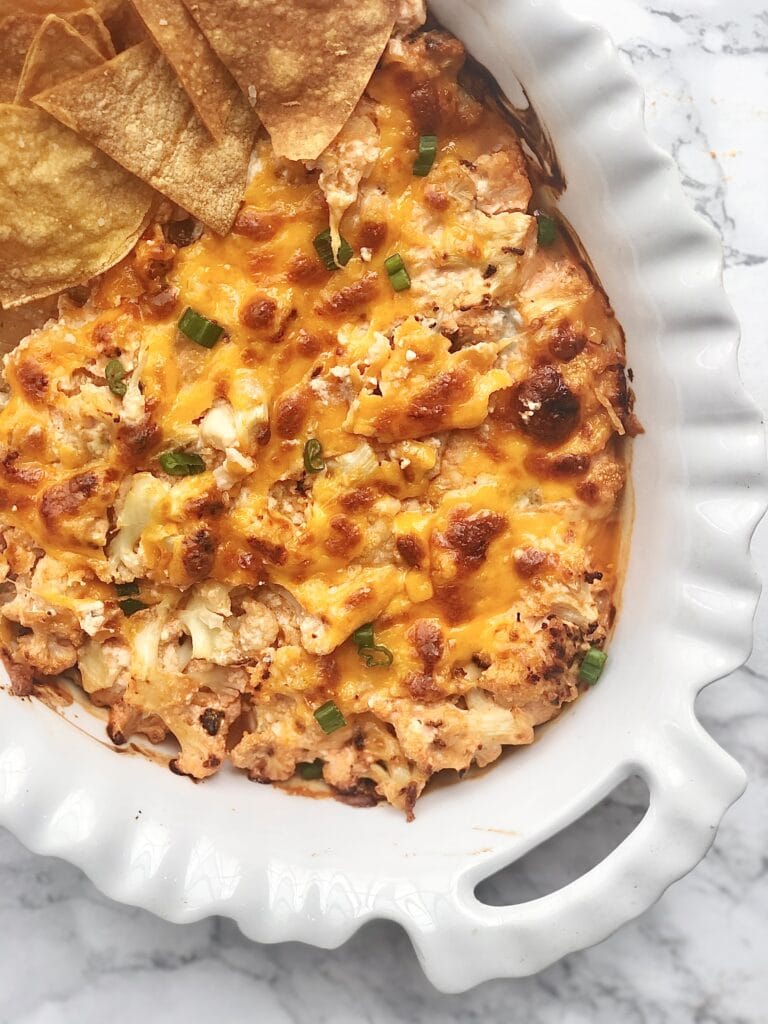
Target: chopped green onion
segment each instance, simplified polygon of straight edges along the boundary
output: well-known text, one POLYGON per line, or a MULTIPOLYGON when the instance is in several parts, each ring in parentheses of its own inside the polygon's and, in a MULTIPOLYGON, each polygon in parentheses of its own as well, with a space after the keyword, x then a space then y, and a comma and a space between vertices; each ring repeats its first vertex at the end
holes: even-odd
POLYGON ((537 214, 537 235, 538 245, 542 247, 549 247, 553 245, 557 238, 557 225, 555 220, 550 217, 543 214, 537 214))
POLYGON ((396 292, 404 291, 411 287, 411 280, 402 258, 398 252, 389 257, 385 261, 385 268, 389 277, 391 285, 396 292))
POLYGON ((113 358, 108 361, 105 368, 105 377, 110 391, 119 397, 123 397, 126 393, 127 389, 127 385, 124 379, 127 372, 125 368, 119 359, 113 358))
POLYGON ((373 622, 359 626, 353 633, 351 638, 358 648, 358 653, 367 668, 387 667, 392 666, 394 659, 392 652, 386 647, 375 643, 373 622))
POLYGON ((198 454, 181 451, 171 451, 162 454, 157 458, 164 471, 170 476, 186 476, 193 475, 203 472, 206 468, 204 460, 198 454))
POLYGON ((608 657, 606 653, 593 646, 586 654, 581 664, 579 676, 580 681, 585 683, 590 686, 594 686, 598 681, 602 673, 608 657))
POLYGON ((385 260, 385 268, 389 276, 406 268, 400 253, 396 253, 385 260))
POLYGON ((333 700, 330 700, 314 711, 314 716, 325 733, 328 734, 332 733, 343 727, 347 724, 343 715, 333 700))
POLYGON ((140 590, 139 585, 135 580, 131 582, 116 584, 115 589, 118 596, 123 597, 135 596, 139 594, 140 590))
POLYGON ((311 762, 298 763, 298 772, 301 778, 308 781, 322 778, 324 762, 319 758, 311 762))
POLYGON ((325 467, 325 463, 322 445, 319 440, 312 438, 305 443, 303 455, 305 469, 309 473, 316 473, 322 471, 325 467))
POLYGON ((217 323, 199 314, 189 307, 184 312, 178 322, 178 328, 189 339, 205 348, 211 349, 224 333, 224 328, 217 323))
POLYGON ((393 664, 394 657, 390 649, 382 645, 375 645, 370 647, 360 647, 358 652, 367 668, 388 667, 393 664))
POLYGON ((340 242, 337 261, 334 255, 330 227, 316 236, 312 242, 318 256, 326 269, 331 272, 347 265, 353 256, 353 251, 347 240, 340 236, 340 242))
POLYGON ((434 163, 437 153, 437 137, 433 135, 421 135, 419 141, 418 154, 413 166, 413 172, 414 176, 424 177, 428 175, 434 163))
POLYGON ((356 646, 365 648, 375 646, 373 623, 367 623, 359 627, 352 633, 352 639, 356 646))
POLYGON ((119 607, 127 618, 142 610, 146 609, 148 606, 140 600, 130 598, 119 602, 119 607))

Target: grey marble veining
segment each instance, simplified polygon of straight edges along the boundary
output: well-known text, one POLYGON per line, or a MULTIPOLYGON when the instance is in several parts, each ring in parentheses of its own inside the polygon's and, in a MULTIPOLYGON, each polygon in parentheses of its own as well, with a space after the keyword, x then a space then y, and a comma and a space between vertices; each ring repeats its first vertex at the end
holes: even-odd
MULTIPOLYGON (((216 920, 179 928, 101 897, 75 868, 27 853, 10 835, 0 832, 0 1022, 16 1024, 92 1024, 166 1020, 320 1024, 503 1021, 549 1024, 760 1024, 768 1022, 768 779, 766 764, 768 668, 768 608, 764 600, 758 616, 756 649, 747 667, 702 695, 699 712, 707 728, 746 768, 752 780, 747 794, 727 817, 707 861, 670 891, 655 908, 598 947, 572 956, 532 980, 490 983, 462 997, 435 994, 421 974, 405 936, 391 924, 370 925, 338 952, 318 951, 294 944, 260 948, 244 940, 230 923, 216 920)), ((677 158, 690 199, 722 232, 727 257, 726 284, 743 324, 742 372, 759 406, 768 409, 768 331, 765 312, 768 289, 768 9, 758 0, 562 0, 572 12, 605 25, 648 90, 648 126, 659 143, 677 158)), ((539 858, 527 858, 515 881, 528 892, 580 868, 598 833, 617 835, 632 824, 641 796, 629 786, 539 858)), ((757 563, 768 571, 768 527, 762 527, 754 544, 757 563)))

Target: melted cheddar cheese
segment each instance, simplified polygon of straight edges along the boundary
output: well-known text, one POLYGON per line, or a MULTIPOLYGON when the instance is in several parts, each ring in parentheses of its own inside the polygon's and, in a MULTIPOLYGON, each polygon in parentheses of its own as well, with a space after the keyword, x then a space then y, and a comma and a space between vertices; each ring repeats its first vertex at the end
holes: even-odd
POLYGON ((519 140, 496 112, 458 86, 463 47, 443 32, 395 39, 349 124, 314 166, 277 160, 265 135, 256 144, 248 193, 231 235, 197 232, 182 212, 165 210, 128 260, 94 284, 88 301, 23 340, 5 360, 0 433, 0 523, 3 539, 2 645, 17 687, 30 688, 39 677, 71 672, 95 702, 110 706, 110 736, 120 743, 136 732, 179 741, 173 769, 202 779, 228 759, 260 781, 288 781, 301 763, 322 759, 325 782, 358 802, 383 798, 408 812, 432 773, 492 762, 507 744, 531 743, 535 728, 578 694, 578 663, 586 649, 604 644, 614 613, 618 508, 625 477, 624 436, 632 427, 622 336, 608 305, 562 235, 549 247, 539 245, 532 190, 519 140), (313 238, 329 226, 354 249, 348 265, 329 273, 314 253, 313 238), (182 335, 176 324, 187 307, 225 328, 210 351, 182 335), (368 622, 393 664, 369 667, 351 637, 368 622), (203 472, 178 478, 164 472, 158 456, 167 451, 194 453, 204 462, 203 472), (439 155, 426 178, 412 174, 419 134, 437 134, 439 155), (399 252, 413 284, 401 293, 391 288, 384 260, 399 252), (333 699, 348 724, 326 735, 313 711, 333 699), (113 358, 126 368, 124 396, 110 391, 104 371, 113 358), (322 444, 323 469, 308 473, 303 454, 310 439, 322 444), (122 604, 131 583, 138 612, 122 604))

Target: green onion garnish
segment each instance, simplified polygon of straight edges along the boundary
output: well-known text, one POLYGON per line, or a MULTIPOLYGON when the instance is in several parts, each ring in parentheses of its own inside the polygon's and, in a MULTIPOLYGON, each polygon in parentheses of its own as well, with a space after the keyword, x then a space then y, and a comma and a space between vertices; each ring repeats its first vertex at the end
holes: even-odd
POLYGON ((198 454, 181 451, 171 451, 162 454, 157 458, 164 471, 170 476, 184 476, 193 475, 203 472, 206 468, 204 460, 198 454))
POLYGON ((309 473, 316 473, 322 471, 325 467, 325 463, 322 445, 319 440, 312 438, 305 443, 303 455, 305 469, 309 473))
POLYGON ((396 292, 404 291, 411 287, 411 280, 402 258, 398 252, 389 257, 385 261, 385 268, 389 277, 391 285, 396 292))
POLYGON ((554 244, 557 238, 557 225, 555 220, 543 214, 537 214, 537 238, 539 246, 544 247, 548 247, 554 244))
POLYGON ((192 341, 206 348, 211 349, 224 333, 224 328, 217 323, 197 313, 189 307, 184 312, 178 322, 178 329, 192 341))
POLYGON ((433 135, 421 135, 419 141, 418 154, 413 166, 413 172, 414 176, 424 177, 428 175, 434 163, 437 153, 437 137, 433 135))
POLYGON ((367 668, 388 667, 392 665, 394 660, 393 653, 386 647, 382 645, 375 645, 371 647, 360 647, 358 652, 365 665, 367 668))
POLYGON ((131 582, 123 583, 119 583, 115 585, 115 589, 118 596, 123 597, 135 596, 139 594, 140 590, 139 585, 135 580, 131 582))
POLYGON ((343 727, 347 724, 343 715, 333 700, 330 700, 314 711, 314 716, 321 727, 326 734, 332 733, 343 727))
POLYGON ((127 618, 142 610, 146 609, 148 606, 141 601, 133 598, 130 598, 119 602, 119 607, 127 618))
POLYGON ((375 642, 373 623, 367 623, 357 628, 352 634, 351 638, 358 648, 358 653, 367 668, 388 667, 393 664, 394 656, 388 648, 375 642))
POLYGON ((319 758, 311 762, 298 763, 298 772, 301 778, 305 780, 312 780, 321 778, 323 773, 323 768, 324 762, 319 758))
POLYGON ((353 250, 347 241, 341 235, 337 262, 333 252, 331 230, 328 228, 316 236, 313 241, 315 250, 326 270, 332 272, 348 264, 353 255, 353 250))
POLYGON ((607 660, 607 654, 595 647, 592 647, 583 658, 580 669, 579 676, 580 681, 585 683, 590 686, 594 686, 600 678, 607 660))
POLYGON ((105 368, 105 377, 110 391, 119 397, 123 397, 126 393, 127 389, 127 385, 124 379, 127 372, 125 368, 119 359, 113 358, 108 361, 105 368))
POLYGON ((357 647, 375 647, 373 623, 369 623, 360 626, 352 633, 352 640, 357 647))

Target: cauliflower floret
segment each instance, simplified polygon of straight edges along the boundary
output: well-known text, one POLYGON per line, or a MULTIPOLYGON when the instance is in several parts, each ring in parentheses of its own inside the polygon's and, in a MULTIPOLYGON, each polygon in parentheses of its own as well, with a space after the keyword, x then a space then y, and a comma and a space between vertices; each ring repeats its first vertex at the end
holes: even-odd
MULTIPOLYGON (((600 618, 591 587, 583 582, 583 573, 578 586, 582 593, 575 595, 565 608, 562 583, 543 587, 540 597, 542 610, 561 604, 560 614, 531 615, 515 625, 515 645, 500 640, 494 646, 493 657, 479 675, 478 684, 505 706, 517 708, 528 716, 534 725, 542 724, 557 714, 563 704, 574 700, 578 694, 577 674, 574 668, 579 652, 586 647, 584 626, 571 621, 578 617, 581 621, 598 622, 600 618)), ((590 635, 589 643, 602 643, 606 634, 599 626, 590 635)), ((506 624, 499 623, 499 633, 509 632, 506 624)), ((484 661, 484 651, 480 655, 484 661)))
POLYGON ((131 735, 138 733, 145 735, 152 743, 160 743, 166 738, 167 729, 161 718, 154 714, 145 714, 137 707, 124 700, 118 700, 110 707, 109 720, 107 731, 113 743, 120 745, 126 742, 131 735))
POLYGON ((241 706, 239 695, 236 691, 223 695, 201 689, 189 705, 170 709, 162 715, 164 723, 173 734, 181 747, 179 755, 170 762, 171 769, 178 774, 189 775, 197 779, 206 778, 217 771, 227 754, 226 745, 230 726, 240 716, 241 706))
POLYGON ((356 200, 361 180, 369 174, 380 154, 379 133, 375 118, 375 106, 368 98, 363 97, 338 135, 320 156, 315 165, 320 171, 318 183, 326 198, 330 214, 331 241, 334 254, 338 256, 340 243, 339 226, 344 214, 356 200))
POLYGON ((226 620, 232 613, 228 587, 211 581, 196 586, 184 609, 177 614, 179 619, 192 639, 192 654, 193 658, 212 662, 219 665, 226 665, 238 660, 239 654, 235 645, 233 634, 226 624, 226 620))
POLYGON ((242 452, 248 452, 257 441, 269 422, 269 409, 266 392, 254 372, 246 369, 239 369, 235 374, 230 386, 230 398, 236 427, 237 445, 242 452))
POLYGON ((298 764, 318 758, 323 761, 323 780, 358 805, 370 805, 383 797, 412 817, 413 804, 426 783, 429 773, 407 764, 396 736, 370 716, 362 716, 344 728, 327 735, 322 732, 312 715, 309 705, 286 693, 275 693, 258 705, 258 713, 248 713, 244 736, 232 752, 233 764, 249 772, 250 777, 261 782, 288 780, 295 772, 298 764))
POLYGON ((272 646, 277 639, 279 628, 278 620, 273 611, 261 602, 246 598, 243 602, 243 615, 236 620, 236 632, 237 642, 242 654, 248 657, 257 657, 263 652, 264 648, 272 646))
POLYGON ((373 796, 365 784, 370 779, 375 785, 376 793, 394 805, 407 810, 410 817, 413 804, 427 780, 427 775, 406 764, 397 738, 375 720, 367 716, 355 725, 355 735, 339 748, 323 749, 323 779, 344 794, 351 794, 359 799, 373 796))
POLYGON ((532 191, 523 155, 519 148, 504 148, 477 158, 470 173, 475 183, 477 196, 477 207, 486 214, 495 215, 504 212, 526 211, 532 196, 532 191))
POLYGON ((82 634, 75 616, 69 611, 55 607, 17 583, 17 596, 0 607, 0 613, 5 618, 31 631, 15 638, 9 646, 14 661, 24 664, 45 675, 55 675, 73 666, 77 659, 77 650, 82 634))
POLYGON ((146 472, 137 474, 131 478, 130 486, 123 498, 122 504, 117 514, 117 531, 108 548, 108 554, 113 571, 119 580, 130 580, 142 574, 144 566, 144 560, 141 548, 141 535, 154 517, 159 507, 169 493, 170 485, 146 472))
POLYGON ((163 602, 152 609, 151 613, 143 613, 142 625, 133 636, 133 649, 132 674, 139 679, 150 679, 158 666, 160 659, 160 646, 164 627, 167 621, 168 609, 167 603, 163 602))
POLYGON ((143 347, 136 365, 127 381, 126 392, 122 399, 120 407, 120 419, 123 424, 129 426, 138 426, 144 419, 146 415, 146 405, 144 395, 141 386, 141 377, 146 365, 147 353, 147 347, 143 347))
POLYGON ((379 460, 371 445, 365 441, 349 452, 338 456, 332 462, 334 470, 344 476, 344 486, 351 486, 358 482, 363 482, 377 471, 379 467, 379 460))
POLYGON ((55 601, 56 592, 50 585, 57 582, 62 588, 61 564, 48 555, 39 560, 29 583, 20 578, 15 581, 16 594, 13 598, 0 606, 0 615, 29 631, 14 638, 9 645, 13 660, 26 665, 45 675, 55 675, 73 666, 77 659, 77 650, 83 635, 76 616, 71 609, 55 601))
POLYGON ((323 770, 323 777, 326 782, 343 792, 349 792, 353 790, 361 778, 366 776, 369 769, 374 762, 374 755, 365 747, 360 748, 353 740, 340 749, 333 751, 325 758, 323 770))
POLYGON ((481 768, 497 759, 501 753, 503 745, 523 745, 533 742, 534 734, 530 718, 523 712, 516 708, 509 709, 502 707, 494 701, 493 697, 481 689, 476 688, 468 691, 466 695, 467 713, 466 727, 477 746, 474 759, 481 768))
MULTIPOLYGON (((294 774, 297 762, 307 760, 321 738, 315 733, 321 733, 320 727, 307 714, 301 715, 299 703, 292 697, 285 694, 273 694, 259 703, 258 714, 240 741, 230 753, 234 766, 246 769, 252 779, 265 782, 287 780, 294 774)), ((334 736, 339 736, 340 729, 334 736)))
POLYGON ((8 572, 18 575, 29 574, 42 554, 41 549, 37 548, 33 539, 23 531, 15 528, 9 527, 2 531, 2 575, 4 579, 8 572))
POLYGON ((280 640, 283 644, 293 646, 300 644, 300 624, 304 616, 304 612, 299 603, 290 593, 281 586, 272 584, 263 587, 260 592, 260 600, 267 608, 273 612, 278 623, 280 640))
POLYGON ((77 658, 77 652, 76 645, 53 633, 36 631, 31 634, 21 636, 17 642, 17 650, 20 660, 44 675, 51 676, 57 675, 76 664, 77 658))
POLYGON ((200 424, 200 438, 206 444, 222 451, 235 445, 238 438, 237 427, 232 406, 227 402, 220 402, 213 406, 206 414, 200 424))
POLYGON ((131 652, 129 647, 118 640, 112 639, 104 643, 89 639, 78 650, 78 667, 80 671, 83 689, 90 694, 102 690, 110 690, 116 687, 124 690, 131 661, 131 652))
POLYGON ((500 756, 503 745, 518 745, 531 743, 535 737, 530 717, 518 708, 508 709, 497 704, 490 695, 479 689, 472 689, 466 695, 466 710, 448 701, 431 704, 408 703, 402 707, 387 697, 373 696, 369 703, 373 712, 394 726, 405 758, 427 774, 444 769, 465 770, 475 761, 481 768, 500 756))
POLYGON ((229 589, 225 585, 213 582, 206 582, 196 586, 184 609, 177 616, 182 628, 191 638, 191 656, 194 660, 220 666, 228 666, 259 655, 276 641, 279 630, 277 618, 270 608, 258 601, 248 598, 242 602, 243 614, 238 616, 233 615, 229 589))
POLYGON ((225 448, 225 459, 213 472, 214 483, 222 491, 228 491, 255 470, 255 464, 250 457, 242 455, 235 447, 225 448))
POLYGON ((92 637, 103 627, 106 616, 105 603, 99 600, 78 601, 77 604, 76 614, 81 627, 85 633, 92 637))
POLYGON ((93 637, 104 625, 106 614, 105 604, 101 600, 76 596, 87 592, 87 581, 84 573, 73 573, 67 565, 51 555, 46 555, 38 561, 30 582, 30 593, 53 608, 73 613, 84 632, 93 637))

